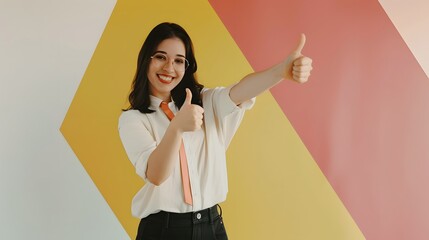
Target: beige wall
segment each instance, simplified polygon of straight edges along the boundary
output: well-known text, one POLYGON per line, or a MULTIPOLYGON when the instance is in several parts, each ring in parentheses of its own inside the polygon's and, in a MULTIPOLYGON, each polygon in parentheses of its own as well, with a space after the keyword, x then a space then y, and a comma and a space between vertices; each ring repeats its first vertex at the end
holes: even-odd
POLYGON ((429 1, 425 0, 412 0, 408 1, 400 0, 378 0, 394 24, 412 52, 424 70, 427 76, 429 77, 429 1))

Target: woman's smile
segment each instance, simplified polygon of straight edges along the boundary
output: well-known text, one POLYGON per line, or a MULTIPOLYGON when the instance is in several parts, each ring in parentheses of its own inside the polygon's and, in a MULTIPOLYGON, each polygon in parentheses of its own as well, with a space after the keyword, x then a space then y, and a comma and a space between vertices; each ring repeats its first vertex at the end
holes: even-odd
POLYGON ((170 84, 174 78, 174 77, 167 75, 162 74, 158 74, 159 81, 162 83, 166 84, 170 84))

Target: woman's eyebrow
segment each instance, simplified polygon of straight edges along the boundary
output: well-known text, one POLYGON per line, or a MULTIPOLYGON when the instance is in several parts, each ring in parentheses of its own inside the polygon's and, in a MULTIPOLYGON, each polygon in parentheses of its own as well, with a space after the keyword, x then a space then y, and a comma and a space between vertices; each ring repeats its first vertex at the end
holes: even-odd
MULTIPOLYGON (((167 52, 159 50, 157 51, 155 51, 154 54, 157 53, 162 53, 168 55, 167 52)), ((181 54, 177 54, 175 55, 181 57, 185 58, 185 56, 181 54)))
POLYGON ((167 55, 168 54, 164 51, 155 51, 154 54, 158 53, 162 53, 167 55))

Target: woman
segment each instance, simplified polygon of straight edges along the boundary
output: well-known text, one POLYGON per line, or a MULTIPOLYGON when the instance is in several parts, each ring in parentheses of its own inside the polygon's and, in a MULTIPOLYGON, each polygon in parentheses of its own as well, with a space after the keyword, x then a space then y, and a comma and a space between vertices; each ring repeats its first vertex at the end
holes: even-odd
POLYGON ((136 168, 136 173, 143 178, 146 183, 133 199, 132 208, 133 215, 141 219, 136 239, 205 239, 227 239, 219 204, 225 200, 227 195, 226 150, 242 119, 245 110, 250 109, 255 101, 255 97, 284 79, 288 79, 300 82, 306 82, 310 74, 312 60, 300 54, 306 40, 303 34, 297 48, 282 62, 264 71, 249 74, 233 86, 208 89, 199 84, 195 77, 197 66, 190 37, 182 27, 173 23, 161 23, 150 32, 139 53, 137 70, 129 97, 130 107, 122 113, 119 122, 120 137, 130 160, 136 168))

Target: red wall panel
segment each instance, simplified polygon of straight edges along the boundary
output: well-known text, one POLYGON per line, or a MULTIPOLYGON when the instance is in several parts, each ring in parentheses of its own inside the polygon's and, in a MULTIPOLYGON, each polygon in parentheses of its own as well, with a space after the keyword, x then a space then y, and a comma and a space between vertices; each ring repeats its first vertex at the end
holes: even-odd
POLYGON ((307 43, 302 53, 314 59, 314 70, 309 82, 303 86, 290 82, 283 82, 271 90, 273 95, 364 234, 369 239, 429 239, 429 230, 425 226, 429 221, 429 193, 427 189, 429 162, 429 80, 376 0, 353 0, 345 1, 325 0, 319 1, 245 0, 211 0, 210 2, 255 70, 261 70, 283 59, 295 46, 301 32, 307 34, 307 43))

